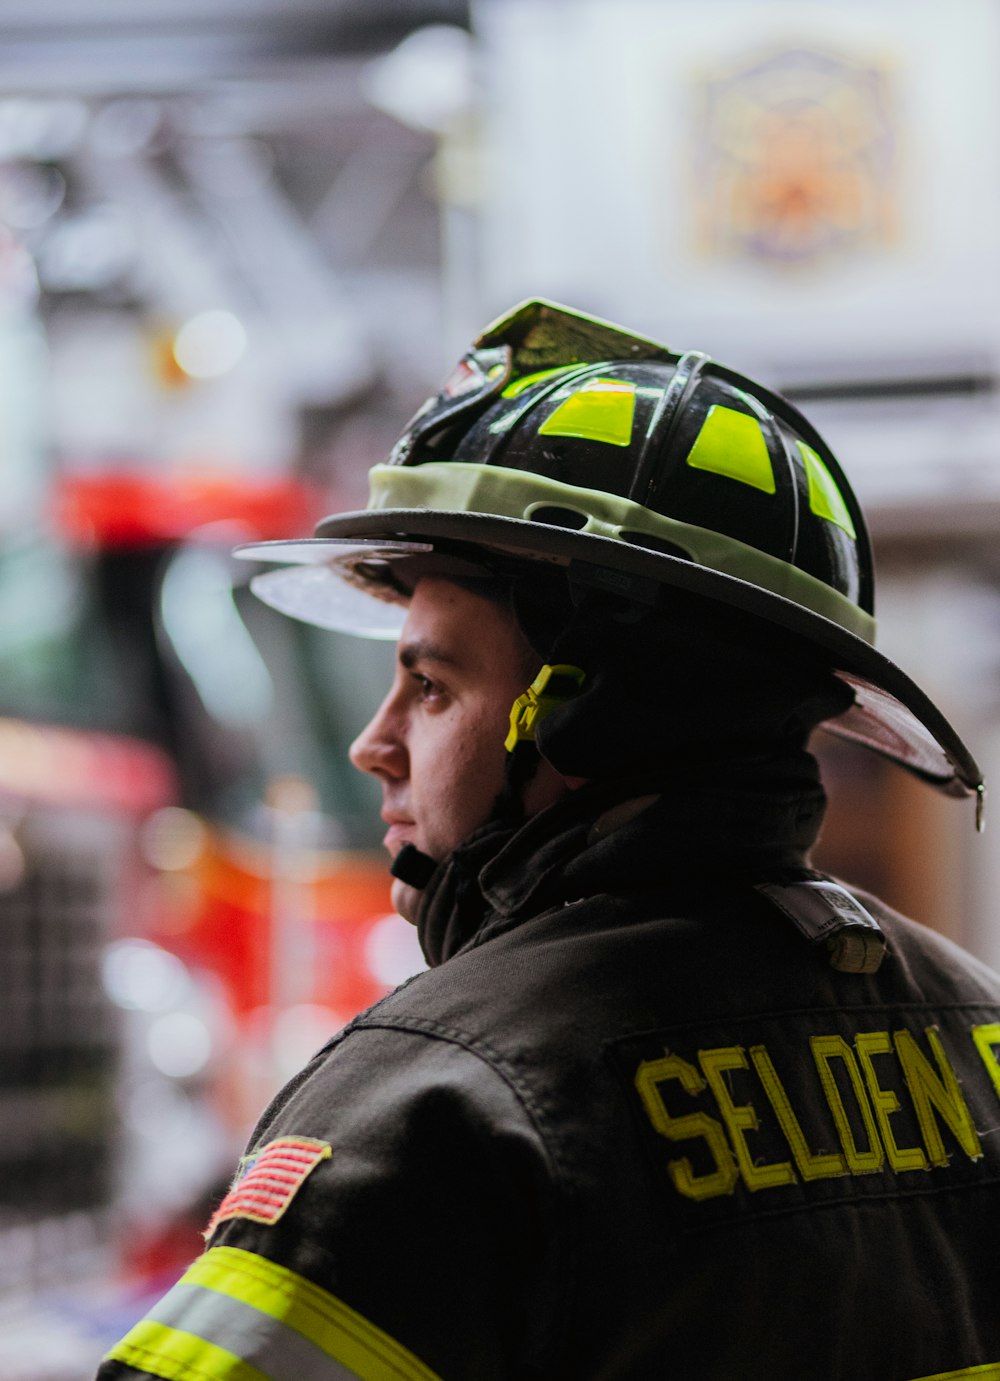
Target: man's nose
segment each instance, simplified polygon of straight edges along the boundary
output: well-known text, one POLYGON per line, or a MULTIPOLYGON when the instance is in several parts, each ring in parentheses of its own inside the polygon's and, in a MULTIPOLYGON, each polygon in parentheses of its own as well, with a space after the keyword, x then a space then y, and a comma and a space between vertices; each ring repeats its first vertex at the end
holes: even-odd
POLYGON ((388 698, 379 708, 373 717, 351 744, 348 753, 352 765, 359 770, 384 778, 398 778, 406 775, 406 752, 400 736, 389 712, 388 698))

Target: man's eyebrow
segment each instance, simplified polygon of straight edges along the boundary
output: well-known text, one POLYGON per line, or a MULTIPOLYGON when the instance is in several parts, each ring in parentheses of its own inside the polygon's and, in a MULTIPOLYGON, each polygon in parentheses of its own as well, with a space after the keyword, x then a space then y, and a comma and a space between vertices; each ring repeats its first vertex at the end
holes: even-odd
POLYGON ((457 658, 438 644, 426 639, 418 639, 399 646, 397 656, 400 665, 409 670, 419 663, 432 662, 453 665, 457 663, 457 658))

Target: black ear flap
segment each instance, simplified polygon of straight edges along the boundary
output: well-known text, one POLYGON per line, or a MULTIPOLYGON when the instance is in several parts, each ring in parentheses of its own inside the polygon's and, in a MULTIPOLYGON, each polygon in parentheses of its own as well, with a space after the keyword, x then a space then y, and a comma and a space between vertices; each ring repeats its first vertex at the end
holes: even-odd
POLYGON ((849 709, 854 692, 827 670, 800 655, 783 635, 724 609, 682 600, 671 610, 647 615, 638 627, 611 619, 591 620, 581 606, 562 635, 553 642, 549 659, 581 666, 588 675, 578 695, 552 711, 537 727, 536 741, 540 754, 565 775, 596 777, 690 765, 698 771, 731 758, 803 748, 816 725, 849 709))

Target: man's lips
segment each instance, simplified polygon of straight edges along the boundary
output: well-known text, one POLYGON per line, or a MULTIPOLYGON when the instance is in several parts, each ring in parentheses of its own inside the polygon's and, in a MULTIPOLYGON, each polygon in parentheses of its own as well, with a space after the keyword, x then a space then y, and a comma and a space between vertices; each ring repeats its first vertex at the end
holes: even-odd
POLYGON ((410 834, 414 827, 414 821, 391 816, 387 821, 389 827, 383 839, 384 847, 391 852, 398 851, 404 842, 408 842, 410 834))

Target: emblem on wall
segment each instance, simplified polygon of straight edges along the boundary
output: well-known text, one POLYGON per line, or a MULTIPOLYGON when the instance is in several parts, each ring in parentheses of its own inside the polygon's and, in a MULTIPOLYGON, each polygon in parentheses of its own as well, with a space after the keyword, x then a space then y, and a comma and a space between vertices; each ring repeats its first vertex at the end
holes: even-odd
POLYGON ((899 128, 891 68, 831 51, 791 47, 768 50, 702 74, 696 81, 692 149, 697 248, 704 257, 758 261, 776 266, 814 266, 829 259, 892 245, 898 232, 899 128))

